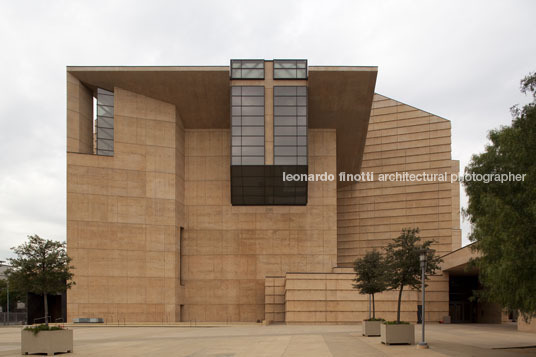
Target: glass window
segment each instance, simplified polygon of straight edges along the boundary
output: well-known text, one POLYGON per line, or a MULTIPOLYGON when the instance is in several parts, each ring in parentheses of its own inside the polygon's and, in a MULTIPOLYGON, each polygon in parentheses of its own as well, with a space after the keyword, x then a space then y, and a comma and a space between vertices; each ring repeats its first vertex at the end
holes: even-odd
POLYGON ((277 106, 296 106, 297 104, 297 97, 274 97, 274 105, 277 106))
POLYGON ((113 117, 114 115, 113 107, 108 106, 98 105, 97 108, 97 116, 100 116, 113 117))
POLYGON ((283 116, 281 117, 275 117, 274 120, 274 126, 296 126, 297 122, 296 121, 296 117, 291 117, 283 116))
MULTIPOLYGON (((305 86, 276 86, 274 89, 274 165, 307 165, 307 92, 305 86)), ((280 67, 288 67, 289 63, 281 63, 280 67)))
POLYGON ((233 116, 232 119, 232 126, 240 126, 242 122, 242 117, 237 116, 233 116))
POLYGON ((294 98, 297 94, 297 88, 294 86, 277 86, 275 87, 274 88, 274 100, 275 98, 275 97, 288 96, 294 96, 294 98))
POLYGON ((114 144, 114 93, 98 87, 96 97, 97 101, 96 120, 96 130, 95 134, 96 138, 96 153, 99 155, 113 156, 114 144))
POLYGON ((245 107, 247 106, 242 106, 241 110, 241 114, 244 116, 264 116, 264 106, 251 106, 245 107))
POLYGON ((296 126, 286 126, 284 127, 275 127, 274 134, 276 136, 296 136, 297 128, 296 126))
POLYGON ((245 116, 241 118, 242 124, 245 126, 263 126, 264 128, 264 116, 245 116))
POLYGON ((264 79, 264 60, 231 60, 231 66, 230 75, 231 79, 264 79))
POLYGON ((274 71, 273 73, 274 79, 307 79, 307 60, 274 60, 274 71))
POLYGON ((276 165, 297 165, 298 163, 297 157, 295 156, 278 156, 277 159, 276 165))
POLYGON ((274 146, 278 146, 278 145, 282 146, 295 145, 297 144, 297 138, 294 136, 287 137, 279 136, 275 136, 274 139, 274 146))
MULTIPOLYGON (((264 86, 232 86, 231 91, 232 96, 231 101, 232 126, 231 128, 232 142, 232 165, 264 165, 264 157, 264 86)), ((258 65, 253 62, 249 63, 244 63, 240 62, 240 68, 248 67, 253 70, 258 65)))
POLYGON ((250 127, 242 126, 242 136, 264 136, 264 126, 258 126, 250 127))
POLYGON ((108 95, 101 93, 98 97, 100 105, 109 106, 113 107, 114 105, 114 96, 112 95, 108 95))
POLYGON ((264 147, 242 147, 242 153, 240 153, 244 156, 263 156, 264 154, 264 147))
POLYGON ((242 104, 242 97, 240 96, 232 96, 231 101, 231 105, 234 106, 241 106, 242 104))
POLYGON ((244 165, 264 165, 264 157, 245 156, 242 156, 241 164, 244 165))
POLYGON ((264 146, 264 136, 260 136, 256 137, 252 136, 242 136, 242 146, 264 146))
POLYGON ((114 133, 114 132, 113 128, 101 128, 103 127, 99 128, 99 138, 111 140, 113 141, 114 133))
MULTIPOLYGON (((245 97, 252 96, 260 96, 264 97, 264 87, 262 86, 244 86, 246 87, 241 87, 242 89, 242 93, 241 95, 245 97)), ((264 106, 264 101, 262 105, 264 106)))
POLYGON ((274 109, 274 116, 296 116, 297 112, 297 107, 295 106, 276 106, 274 109))
POLYGON ((107 117, 100 117, 100 118, 96 120, 97 126, 97 127, 104 128, 112 128, 113 130, 113 118, 107 117))
POLYGON ((265 97, 261 96, 252 97, 240 97, 242 98, 241 103, 242 106, 264 106, 264 98, 265 97))
POLYGON ((293 146, 276 146, 274 149, 274 155, 281 156, 296 156, 297 154, 297 147, 293 146))
POLYGON ((97 141, 97 149, 100 150, 112 151, 114 149, 113 140, 101 139, 99 138, 97 141))

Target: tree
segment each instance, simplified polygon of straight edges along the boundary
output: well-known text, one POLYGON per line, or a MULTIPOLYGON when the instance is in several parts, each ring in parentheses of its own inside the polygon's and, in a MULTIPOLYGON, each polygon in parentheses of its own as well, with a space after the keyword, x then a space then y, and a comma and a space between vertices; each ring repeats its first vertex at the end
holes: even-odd
POLYGON ((48 327, 48 307, 47 294, 63 292, 74 284, 72 280, 73 275, 69 270, 74 268, 69 265, 71 261, 66 252, 66 243, 43 239, 37 235, 28 236, 28 241, 17 247, 11 248, 18 257, 9 259, 11 267, 6 272, 11 286, 16 290, 21 292, 39 294, 43 295, 43 299, 45 316, 45 323, 48 327))
POLYGON ((434 275, 442 260, 435 254, 435 250, 431 249, 432 240, 425 241, 421 244, 418 236, 419 228, 407 229, 402 230, 401 235, 393 240, 393 242, 388 244, 386 251, 386 262, 389 269, 388 285, 390 289, 399 291, 398 295, 397 318, 396 322, 400 324, 400 315, 402 293, 405 285, 419 290, 421 282, 420 254, 422 250, 427 250, 427 258, 426 275, 434 275))
POLYGON ((354 280, 356 283, 352 286, 362 294, 369 294, 372 298, 372 318, 375 319, 375 301, 374 297, 376 293, 384 292, 387 288, 386 275, 386 266, 383 258, 380 252, 374 250, 374 251, 369 252, 363 257, 355 260, 354 265, 354 271, 356 272, 356 276, 354 280))
POLYGON ((472 231, 468 238, 474 242, 473 248, 480 253, 480 257, 472 261, 479 268, 479 278, 483 288, 476 295, 489 301, 495 302, 510 310, 518 311, 527 319, 536 314, 536 152, 536 72, 525 77, 521 82, 521 92, 532 93, 533 101, 522 107, 514 106, 511 110, 513 118, 512 125, 489 131, 488 137, 490 141, 483 153, 474 155, 465 170, 466 174, 527 174, 522 181, 491 182, 473 181, 463 181, 468 197, 468 205, 464 213, 472 225, 472 231))
MULTIPOLYGON (((24 302, 26 299, 24 294, 19 292, 19 291, 14 290, 10 285, 9 290, 9 311, 15 311, 17 307, 17 302, 22 301, 24 302)), ((0 279, 0 306, 5 313, 7 310, 7 298, 8 290, 7 285, 7 280, 0 279)))

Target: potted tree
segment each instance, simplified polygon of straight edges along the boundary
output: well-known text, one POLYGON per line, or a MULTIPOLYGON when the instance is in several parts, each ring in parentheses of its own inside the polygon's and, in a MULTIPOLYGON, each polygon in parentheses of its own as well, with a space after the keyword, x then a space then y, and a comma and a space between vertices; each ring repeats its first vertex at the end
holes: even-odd
POLYGON ((356 273, 355 282, 352 286, 362 294, 369 294, 372 301, 372 317, 370 309, 371 307, 369 304, 369 318, 364 320, 362 324, 363 334, 365 336, 380 336, 380 328, 381 322, 385 320, 381 318, 376 318, 375 311, 375 294, 383 292, 387 289, 386 274, 386 265, 380 252, 374 250, 367 253, 361 258, 355 260, 354 265, 354 270, 356 273))
POLYGON ((11 284, 19 291, 26 293, 42 294, 43 298, 45 321, 43 325, 25 327, 21 332, 21 354, 36 353, 54 354, 56 352, 73 352, 73 331, 66 329, 61 326, 49 326, 47 294, 63 292, 74 284, 72 280, 73 274, 69 271, 73 268, 70 264, 71 259, 66 252, 66 243, 43 239, 37 235, 28 236, 28 241, 19 246, 12 249, 17 257, 9 259, 11 267, 7 271, 7 276, 11 284))
POLYGON ((420 255, 421 251, 426 250, 427 258, 426 275, 433 275, 439 269, 439 265, 442 260, 435 254, 435 250, 431 249, 432 240, 424 241, 422 244, 419 236, 418 238, 419 228, 408 229, 403 229, 401 235, 393 240, 386 248, 386 263, 389 268, 389 274, 388 285, 390 289, 398 291, 397 317, 395 321, 386 321, 381 324, 381 342, 385 344, 414 344, 415 338, 414 325, 400 320, 401 303, 403 290, 405 286, 417 289, 419 288, 421 272, 420 263, 420 255))

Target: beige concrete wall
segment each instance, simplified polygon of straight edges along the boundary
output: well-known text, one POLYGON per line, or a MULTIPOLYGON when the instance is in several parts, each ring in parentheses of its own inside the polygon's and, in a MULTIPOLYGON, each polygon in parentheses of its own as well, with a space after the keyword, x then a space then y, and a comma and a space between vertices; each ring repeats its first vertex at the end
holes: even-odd
MULTIPOLYGON (((362 295, 352 287, 355 274, 351 268, 338 268, 332 273, 313 274, 299 273, 286 273, 285 290, 285 315, 287 323, 356 323, 368 318, 368 310, 369 306, 368 295, 362 295)), ((445 299, 444 288, 444 281, 440 278, 438 282, 434 279, 427 288, 427 306, 426 317, 427 321, 439 321, 445 314, 445 303, 448 311, 448 301, 440 301, 445 299)), ((375 295, 376 317, 391 320, 396 320, 398 291, 389 291, 375 295)), ((412 322, 417 322, 417 306, 420 302, 420 292, 413 290, 405 289, 402 296, 401 313, 401 320, 412 322)))
MULTIPOLYGON (((186 130, 186 224, 183 260, 185 282, 184 291, 184 321, 253 321, 265 319, 265 276, 279 276, 291 271, 310 272, 330 271, 336 264, 336 182, 309 182, 309 200, 307 206, 230 206, 230 136, 228 130, 186 130)), ((328 129, 309 130, 309 169, 310 173, 335 172, 335 151, 336 139, 334 130, 328 129)))
MULTIPOLYGON (((420 236, 424 239, 433 239, 437 242, 434 247, 440 255, 450 252, 453 246, 459 246, 459 185, 449 182, 361 182, 338 189, 338 262, 340 266, 350 266, 355 259, 373 248, 383 248, 406 227, 419 227, 421 231, 420 236)), ((457 168, 456 162, 451 160, 451 127, 449 121, 380 95, 375 94, 362 165, 362 171, 374 172, 376 176, 381 173, 407 172, 412 173, 450 173, 457 168)))
POLYGON ((522 317, 519 317, 517 321, 517 327, 518 331, 529 332, 531 332, 536 333, 536 319, 533 317, 530 322, 528 322, 524 321, 522 317))
MULTIPOLYGON (((338 265, 350 267, 355 259, 374 249, 382 250, 385 246, 400 234, 403 227, 420 227, 420 238, 436 240, 434 247, 440 256, 461 245, 459 207, 459 184, 447 182, 378 182, 378 174, 401 172, 417 173, 458 173, 460 163, 451 159, 451 127, 449 121, 392 99, 376 94, 374 98, 362 165, 362 172, 374 172, 376 182, 361 182, 339 188, 338 193, 338 265)), ((431 320, 438 320, 448 313, 448 275, 434 276, 428 294, 429 298, 428 309, 431 320)))
POLYGON ((478 323, 483 323, 498 324, 502 323, 503 319, 503 311, 501 307, 497 304, 488 302, 478 302, 477 307, 477 314, 476 318, 478 323))
MULTIPOLYGON (((268 319, 272 321, 334 323, 357 322, 368 316, 368 301, 351 287, 353 271, 335 266, 347 267, 369 249, 383 247, 400 233, 402 227, 419 226, 424 239, 436 239, 438 253, 446 253, 459 245, 459 185, 447 183, 361 183, 338 189, 335 182, 309 182, 308 206, 230 206, 230 135, 227 129, 184 130, 179 110, 174 105, 115 88, 115 155, 111 157, 93 155, 91 97, 91 92, 73 77, 68 75, 67 237, 69 254, 73 259, 76 285, 68 293, 68 317, 103 317, 107 322, 126 321, 252 321, 268 319), (184 228, 180 252, 180 227, 184 228)), ((421 172, 456 171, 458 163, 450 159, 450 122, 384 97, 376 95, 365 150, 362 170, 380 172, 406 171, 421 172)), ((336 135, 334 129, 309 129, 309 173, 336 173, 336 135)), ((428 320, 435 321, 448 313, 448 279, 447 275, 433 277, 428 290, 428 320)), ((377 297, 378 314, 393 320, 396 309, 396 293, 388 292, 377 297)), ((402 319, 415 322, 420 295, 415 291, 405 291, 402 319)))
POLYGON ((175 321, 178 302, 176 293, 178 252, 177 228, 183 218, 180 205, 183 173, 178 157, 183 150, 184 140, 180 130, 180 119, 173 105, 120 89, 115 87, 115 153, 113 157, 67 153, 67 232, 68 254, 72 257, 76 284, 68 293, 68 322, 77 317, 103 317, 106 322, 129 321, 175 321))
POLYGON ((79 80, 69 73, 67 73, 67 152, 84 153, 93 153, 93 95, 90 89, 83 85, 79 80))

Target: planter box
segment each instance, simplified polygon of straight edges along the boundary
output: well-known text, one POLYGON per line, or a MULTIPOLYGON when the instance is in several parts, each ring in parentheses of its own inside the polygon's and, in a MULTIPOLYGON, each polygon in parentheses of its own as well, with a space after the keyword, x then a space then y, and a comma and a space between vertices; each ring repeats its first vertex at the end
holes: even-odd
POLYGON ((387 345, 394 344, 409 344, 411 345, 415 343, 415 326, 412 324, 406 324, 388 325, 381 323, 381 342, 387 345))
POLYGON ((73 352, 73 330, 64 329, 66 330, 41 331, 34 335, 32 331, 21 330, 21 354, 45 353, 50 356, 57 352, 73 352))
POLYGON ((381 334, 381 327, 382 321, 368 321, 364 320, 362 323, 363 336, 380 336, 381 334))

